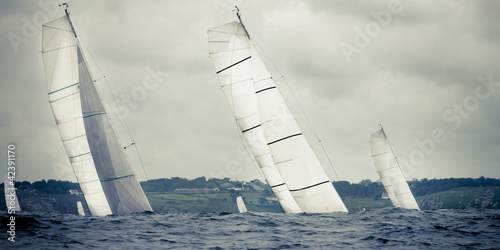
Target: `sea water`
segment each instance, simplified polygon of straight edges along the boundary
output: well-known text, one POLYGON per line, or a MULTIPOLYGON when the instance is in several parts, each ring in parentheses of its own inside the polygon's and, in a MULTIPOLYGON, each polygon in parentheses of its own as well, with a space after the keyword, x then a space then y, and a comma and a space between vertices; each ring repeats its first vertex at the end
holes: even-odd
POLYGON ((59 248, 82 249, 265 249, 299 249, 303 248, 320 249, 368 249, 381 248, 406 249, 500 249, 500 210, 446 210, 420 211, 388 208, 365 211, 327 214, 299 214, 257 213, 230 214, 224 213, 143 213, 120 216, 92 217, 63 214, 35 214, 24 212, 15 215, 15 242, 9 241, 8 224, 10 220, 6 213, 1 216, 2 224, 0 249, 55 249, 59 248))

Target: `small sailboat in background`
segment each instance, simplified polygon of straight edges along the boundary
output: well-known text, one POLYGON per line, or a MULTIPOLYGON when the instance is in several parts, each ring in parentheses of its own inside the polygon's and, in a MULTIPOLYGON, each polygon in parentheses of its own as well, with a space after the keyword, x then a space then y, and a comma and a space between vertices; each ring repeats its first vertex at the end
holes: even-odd
POLYGON ((10 214, 12 210, 13 211, 17 212, 21 211, 21 210, 17 196, 16 192, 16 188, 14 186, 12 181, 8 180, 6 175, 4 182, 4 189, 5 199, 7 210, 10 214))
POLYGON ((238 196, 236 199, 236 203, 239 211, 240 213, 244 213, 247 212, 247 209, 244 202, 242 198, 242 196, 238 196))
POLYGON ((85 212, 81 201, 78 201, 77 204, 78 214, 81 216, 85 216, 85 212))
POLYGON ((49 101, 64 147, 88 206, 92 215, 99 216, 114 214, 118 215, 136 212, 153 211, 133 171, 114 130, 106 128, 105 124, 109 118, 97 90, 81 46, 67 10, 68 5, 64 3, 66 15, 44 24, 42 28, 42 54, 48 92, 49 101))
POLYGON ((213 62, 220 85, 231 108, 237 124, 246 143, 266 179, 286 213, 311 212, 309 213, 347 212, 346 208, 301 130, 260 56, 248 32, 243 24, 238 9, 237 16, 240 22, 234 21, 208 30, 209 53, 213 62))
POLYGON ((399 207, 409 209, 415 209, 419 210, 419 207, 412 193, 404 176, 398 160, 391 146, 383 129, 382 125, 380 125, 381 129, 371 135, 370 144, 373 162, 388 196, 395 207, 399 207))

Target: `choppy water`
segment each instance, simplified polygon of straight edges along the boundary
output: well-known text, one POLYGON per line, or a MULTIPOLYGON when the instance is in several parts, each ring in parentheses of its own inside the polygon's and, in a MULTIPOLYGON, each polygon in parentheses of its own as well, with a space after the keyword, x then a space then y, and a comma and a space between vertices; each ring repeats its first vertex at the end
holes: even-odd
MULTIPOLYGON (((72 215, 31 214, 26 212, 16 215, 16 243, 7 241, 7 225, 1 233, 0 249, 21 248, 67 248, 86 249, 90 248, 125 249, 149 249, 168 248, 191 249, 275 249, 301 248, 324 249, 340 248, 351 249, 369 249, 387 247, 397 249, 500 249, 500 210, 458 210, 412 211, 388 208, 368 211, 332 214, 304 214, 292 215, 269 213, 223 214, 210 213, 200 214, 167 214, 145 213, 122 216, 92 217, 83 217, 72 215)), ((2 225, 8 223, 6 215, 1 215, 2 225)))

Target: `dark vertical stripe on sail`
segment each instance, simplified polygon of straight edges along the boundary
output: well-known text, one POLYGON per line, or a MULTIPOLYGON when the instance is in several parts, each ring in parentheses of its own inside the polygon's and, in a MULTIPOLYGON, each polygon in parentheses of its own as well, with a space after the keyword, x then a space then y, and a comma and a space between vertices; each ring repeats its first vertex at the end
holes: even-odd
POLYGON ((302 133, 298 133, 298 134, 291 135, 280 139, 274 141, 267 144, 268 145, 270 145, 281 141, 287 139, 297 136, 302 135, 302 133))
POLYGON ((220 74, 219 73, 228 69, 238 64, 251 58, 251 56, 248 56, 248 57, 233 64, 227 67, 216 72, 216 74, 220 74))
POLYGON ((258 125, 253 127, 252 127, 242 131, 242 133, 248 132, 249 131, 261 126, 261 124, 258 125))
POLYGON ((298 189, 290 190, 289 190, 290 192, 299 191, 311 188, 317 186, 324 184, 329 183, 328 179, 327 181, 324 181, 313 185, 298 189))
POLYGON ((276 88, 276 86, 272 86, 274 87, 269 87, 264 89, 258 90, 260 91, 255 92, 256 94, 264 91, 276 88))

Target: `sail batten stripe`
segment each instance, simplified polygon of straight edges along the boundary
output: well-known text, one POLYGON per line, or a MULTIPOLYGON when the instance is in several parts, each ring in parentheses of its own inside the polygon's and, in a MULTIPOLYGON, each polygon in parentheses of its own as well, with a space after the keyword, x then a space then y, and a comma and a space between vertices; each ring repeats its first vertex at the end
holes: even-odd
POLYGON ((50 101, 49 102, 49 103, 53 103, 61 100, 71 96, 75 95, 79 93, 79 91, 75 92, 71 94, 67 95, 63 97, 61 97, 57 99, 50 101))
POLYGON ((70 85, 54 91, 48 93, 48 95, 50 95, 57 92, 71 87, 79 84, 78 81, 77 83, 70 85))
POLYGON ((387 154, 387 152, 382 152, 384 153, 381 153, 373 155, 371 156, 374 157, 380 155, 387 154))
POLYGON ((70 159, 82 156, 92 153, 90 151, 79 155, 69 157, 70 159))
POLYGON ((134 176, 134 174, 130 174, 132 175, 128 175, 114 178, 101 180, 99 181, 103 182, 113 181, 116 180, 126 178, 134 176))
POLYGON ((72 32, 72 30, 68 30, 64 29, 51 26, 46 25, 42 25, 43 27, 55 29, 63 31, 72 32))
POLYGON ((234 66, 247 60, 251 58, 251 56, 248 56, 248 57, 237 62, 231 65, 216 72, 216 74, 218 74, 234 66))
POLYGON ((271 87, 265 88, 255 92, 256 94, 264 91, 276 88, 276 86, 271 87))
POLYGON ((54 51, 68 48, 74 47, 78 46, 76 44, 75 45, 71 45, 63 47, 53 49, 49 50, 42 51, 42 54, 45 53, 54 51))
POLYGON ((329 183, 328 179, 327 181, 325 181, 312 185, 302 188, 299 189, 289 190, 290 192, 299 191, 305 190, 310 188, 324 184, 329 183))
POLYGON ((271 188, 273 188, 285 185, 285 183, 281 183, 276 185, 271 186, 271 188))
POLYGON ((62 139, 63 143, 64 142, 72 140, 85 136, 87 134, 83 134, 73 137, 65 139, 62 139))
POLYGON ((262 125, 260 124, 258 125, 257 125, 253 127, 243 130, 242 133, 244 133, 259 127, 262 125))
POLYGON ((297 133, 299 134, 294 134, 280 139, 273 141, 267 144, 268 145, 269 145, 285 140, 293 137, 302 135, 302 133, 297 133))
POLYGON ((98 115, 107 114, 104 112, 100 112, 102 113, 90 114, 92 115, 83 116, 83 118, 86 118, 98 115))

